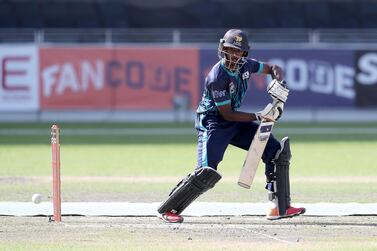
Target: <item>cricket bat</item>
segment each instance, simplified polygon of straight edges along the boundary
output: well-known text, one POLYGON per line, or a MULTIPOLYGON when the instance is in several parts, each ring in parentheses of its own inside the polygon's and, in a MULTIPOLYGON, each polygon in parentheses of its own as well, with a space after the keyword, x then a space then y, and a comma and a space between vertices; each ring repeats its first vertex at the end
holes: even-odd
MULTIPOLYGON (((274 125, 274 122, 270 122, 265 120, 262 120, 253 139, 246 156, 238 181, 238 185, 244 188, 250 189, 252 183, 254 179, 259 163, 267 143, 274 125)), ((278 103, 274 102, 274 106, 278 103)))

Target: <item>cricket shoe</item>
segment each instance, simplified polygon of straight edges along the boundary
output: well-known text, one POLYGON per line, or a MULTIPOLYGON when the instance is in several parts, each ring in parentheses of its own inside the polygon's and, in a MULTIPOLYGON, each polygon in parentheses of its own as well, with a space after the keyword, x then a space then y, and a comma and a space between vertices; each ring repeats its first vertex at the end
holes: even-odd
POLYGON ((166 212, 162 214, 161 214, 160 218, 165 222, 170 223, 182 223, 184 219, 182 216, 171 212, 166 212))
POLYGON ((292 207, 291 206, 287 208, 286 213, 285 215, 279 215, 279 212, 277 207, 270 209, 270 210, 266 217, 269 220, 275 220, 284 218, 288 218, 300 215, 305 213, 306 209, 302 207, 298 208, 292 207))

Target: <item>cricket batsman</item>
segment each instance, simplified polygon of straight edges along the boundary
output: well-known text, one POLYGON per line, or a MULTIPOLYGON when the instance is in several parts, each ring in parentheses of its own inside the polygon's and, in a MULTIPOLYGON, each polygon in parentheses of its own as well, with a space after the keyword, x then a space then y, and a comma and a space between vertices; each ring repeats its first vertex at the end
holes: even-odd
MULTIPOLYGON (((219 43, 218 52, 219 60, 213 67, 206 77, 204 92, 198 108, 195 124, 198 134, 197 166, 194 171, 178 183, 158 209, 163 221, 171 223, 183 223, 183 218, 180 214, 199 196, 213 187, 221 179, 221 175, 217 170, 218 164, 222 161, 226 148, 230 144, 247 151, 262 119, 269 121, 276 121, 283 113, 283 104, 286 100, 289 92, 283 81, 283 70, 278 66, 265 63, 247 57, 249 50, 248 36, 241 30, 235 28, 227 31, 219 43), (251 74, 270 74, 273 80, 268 87, 268 93, 275 99, 284 101, 274 106, 270 103, 262 111, 251 113, 239 111, 246 91, 251 74)), ((267 213, 267 219, 271 220, 296 216, 304 213, 306 208, 296 208, 291 206, 289 176, 289 167, 291 155, 289 140, 287 136, 280 142, 271 134, 261 158, 265 164, 266 188, 269 200, 275 205, 267 213)))

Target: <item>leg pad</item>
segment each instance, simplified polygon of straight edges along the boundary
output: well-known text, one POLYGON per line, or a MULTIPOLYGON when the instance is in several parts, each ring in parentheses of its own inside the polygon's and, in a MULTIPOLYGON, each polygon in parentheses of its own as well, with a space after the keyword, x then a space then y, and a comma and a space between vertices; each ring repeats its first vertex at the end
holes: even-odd
POLYGON ((269 191, 269 200, 274 201, 279 211, 279 215, 285 215, 287 209, 290 205, 291 201, 290 196, 290 187, 289 172, 289 168, 291 156, 290 146, 288 137, 285 137, 281 142, 281 150, 277 152, 275 159, 272 161, 275 165, 275 179, 268 183, 266 187, 269 191))
POLYGON ((191 174, 190 174, 177 184, 177 186, 170 192, 169 197, 166 201, 162 203, 158 209, 158 212, 161 214, 167 212, 171 212, 176 214, 180 214, 184 209, 192 203, 195 199, 208 190, 214 187, 215 184, 221 179, 221 175, 215 170, 209 167, 203 167, 198 169, 197 169, 191 174))

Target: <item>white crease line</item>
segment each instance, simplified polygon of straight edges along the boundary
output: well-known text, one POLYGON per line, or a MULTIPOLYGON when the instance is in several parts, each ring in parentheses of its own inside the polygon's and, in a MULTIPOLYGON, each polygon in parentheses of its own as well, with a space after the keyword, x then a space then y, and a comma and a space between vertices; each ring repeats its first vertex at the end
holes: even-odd
POLYGON ((248 232, 250 232, 254 234, 263 236, 280 242, 288 244, 295 244, 295 242, 293 242, 281 239, 270 235, 266 234, 251 230, 252 229, 248 229, 244 227, 239 227, 242 229, 248 232))

